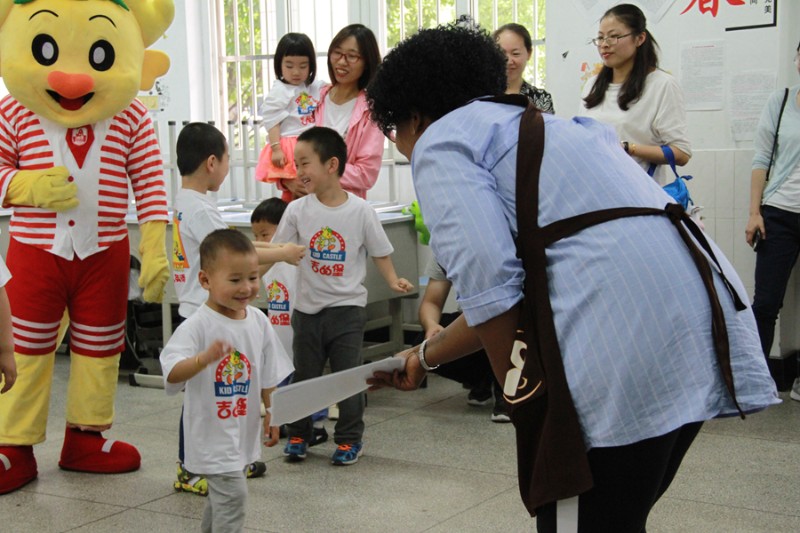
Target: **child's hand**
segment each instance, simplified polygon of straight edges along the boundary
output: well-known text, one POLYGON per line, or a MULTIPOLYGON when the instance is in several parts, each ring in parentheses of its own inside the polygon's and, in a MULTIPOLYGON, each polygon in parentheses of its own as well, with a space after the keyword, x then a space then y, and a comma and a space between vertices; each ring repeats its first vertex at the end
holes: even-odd
POLYGON ((268 410, 264 418, 264 445, 267 447, 272 447, 279 443, 279 427, 270 425, 271 418, 271 414, 268 410))
POLYGON ((202 366, 206 366, 225 357, 231 352, 232 348, 228 343, 221 340, 216 340, 204 351, 198 354, 198 361, 202 366))
POLYGON ((283 261, 290 264, 297 266, 304 257, 307 249, 303 246, 292 243, 287 243, 282 245, 283 252, 283 261))
POLYGON ((4 393, 11 389, 15 382, 16 381, 17 373, 15 360, 13 352, 4 352, 0 354, 0 375, 3 379, 3 386, 0 390, 0 394, 4 393))
POLYGON ((413 289, 414 285, 404 278, 397 278, 394 282, 390 284, 390 288, 394 291, 400 293, 406 293, 413 289))
POLYGON ((272 150, 271 161, 274 166, 279 168, 283 168, 286 164, 286 158, 280 146, 276 144, 272 150))

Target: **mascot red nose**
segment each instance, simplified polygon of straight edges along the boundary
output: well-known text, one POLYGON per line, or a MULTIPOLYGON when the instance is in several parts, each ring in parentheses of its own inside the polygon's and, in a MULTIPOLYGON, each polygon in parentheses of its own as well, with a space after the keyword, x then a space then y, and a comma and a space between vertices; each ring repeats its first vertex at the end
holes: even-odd
POLYGON ((161 156, 153 125, 145 106, 135 98, 139 90, 147 89, 170 68, 166 54, 146 49, 166 31, 174 15, 173 0, 0 0, 0 73, 10 94, 0 101, 0 198, 4 207, 12 208, 7 264, 13 276, 6 286, 10 301, 18 378, 14 386, 0 397, 0 494, 15 491, 38 476, 33 445, 44 441, 59 328, 68 313, 70 332, 70 369, 66 405, 67 427, 59 464, 62 469, 94 473, 121 473, 139 469, 141 457, 133 445, 101 435, 112 426, 120 355, 124 341, 130 253, 125 217, 131 204, 127 191, 132 190, 140 230, 141 284, 147 301, 159 301, 169 274, 165 245, 167 206, 161 156))

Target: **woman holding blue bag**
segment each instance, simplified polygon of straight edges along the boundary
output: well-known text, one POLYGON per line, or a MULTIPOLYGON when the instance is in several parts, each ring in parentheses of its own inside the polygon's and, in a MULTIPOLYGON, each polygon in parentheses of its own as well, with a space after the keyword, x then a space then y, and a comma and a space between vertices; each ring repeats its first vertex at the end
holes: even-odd
POLYGON ((597 47, 604 64, 599 74, 587 81, 584 89, 581 114, 614 126, 624 150, 646 170, 653 168, 652 176, 662 187, 673 180, 673 173, 667 165, 669 161, 661 147, 665 145, 671 148, 676 166, 684 166, 691 157, 690 145, 686 137, 686 118, 682 91, 673 77, 658 68, 657 43, 646 27, 646 18, 639 8, 630 4, 620 4, 606 11, 601 20, 597 36, 591 42, 597 47))

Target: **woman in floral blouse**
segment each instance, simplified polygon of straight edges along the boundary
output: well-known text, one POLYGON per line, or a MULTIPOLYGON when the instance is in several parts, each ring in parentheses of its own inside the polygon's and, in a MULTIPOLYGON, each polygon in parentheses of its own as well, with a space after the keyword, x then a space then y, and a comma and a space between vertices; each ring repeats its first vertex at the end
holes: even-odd
POLYGON ((522 94, 528 97, 536 107, 547 113, 554 114, 554 108, 551 95, 546 91, 529 84, 522 78, 523 73, 532 53, 532 42, 530 34, 524 26, 514 23, 509 23, 498 28, 493 35, 495 41, 505 53, 507 60, 507 94, 522 94))

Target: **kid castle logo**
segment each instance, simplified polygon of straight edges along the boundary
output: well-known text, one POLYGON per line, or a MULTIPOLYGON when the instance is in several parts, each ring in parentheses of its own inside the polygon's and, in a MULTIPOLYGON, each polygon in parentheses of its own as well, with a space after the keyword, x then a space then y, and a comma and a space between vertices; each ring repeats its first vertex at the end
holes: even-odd
POLYGON ((268 307, 270 320, 273 325, 286 326, 290 326, 290 296, 287 287, 277 280, 272 280, 267 291, 268 307))
POLYGON ((324 276, 332 276, 341 277, 343 274, 346 255, 346 245, 342 236, 331 228, 326 226, 314 235, 312 237, 309 244, 311 264, 312 271, 324 276), (334 264, 321 263, 321 261, 331 262, 334 264))
POLYGON ((313 114, 318 106, 318 101, 306 92, 302 92, 295 100, 295 104, 297 105, 297 112, 300 117, 301 124, 306 125, 314 123, 314 119, 313 114))
POLYGON ((216 369, 214 384, 215 396, 222 399, 217 401, 218 417, 222 419, 247 415, 247 401, 251 380, 251 364, 246 355, 234 349, 230 354, 219 362, 216 369))

